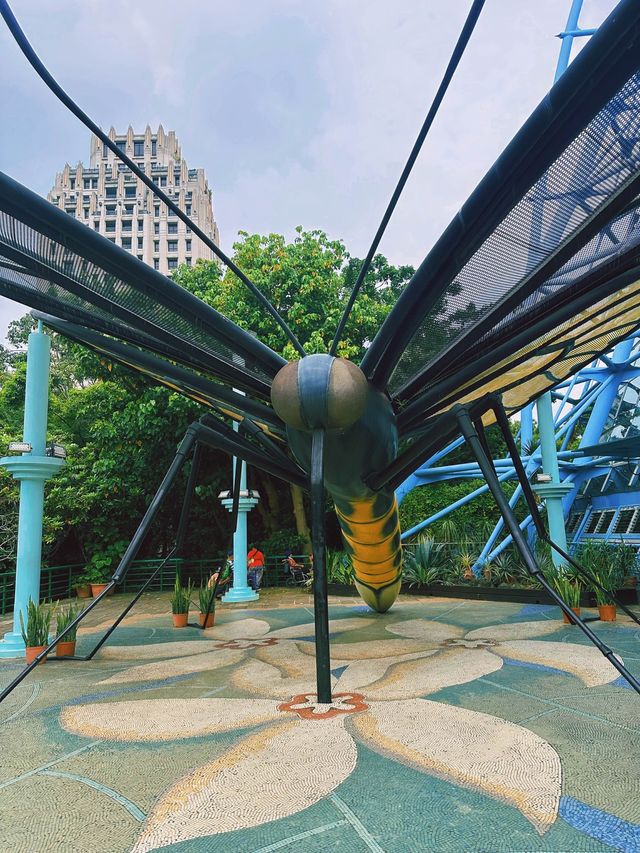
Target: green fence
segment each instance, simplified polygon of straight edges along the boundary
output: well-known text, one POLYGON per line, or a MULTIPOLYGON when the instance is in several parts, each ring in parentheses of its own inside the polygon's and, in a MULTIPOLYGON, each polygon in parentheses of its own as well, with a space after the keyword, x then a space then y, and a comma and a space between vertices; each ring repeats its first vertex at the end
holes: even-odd
MULTIPOLYGON (((168 561, 149 587, 149 591, 166 591, 172 589, 175 580, 176 570, 180 572, 181 579, 185 582, 190 578, 197 587, 207 582, 212 573, 225 562, 223 556, 198 560, 174 559, 168 561)), ((70 564, 61 566, 43 567, 41 571, 40 598, 48 601, 69 598, 74 595, 75 580, 84 570, 84 564, 70 564)), ((120 588, 121 592, 131 592, 139 589, 163 560, 161 558, 136 560, 130 567, 120 588)), ((266 569, 263 575, 262 585, 266 587, 285 586, 289 577, 284 570, 284 556, 273 556, 266 559, 266 569)), ((10 614, 13 609, 15 590, 15 573, 0 573, 0 616, 10 614)))

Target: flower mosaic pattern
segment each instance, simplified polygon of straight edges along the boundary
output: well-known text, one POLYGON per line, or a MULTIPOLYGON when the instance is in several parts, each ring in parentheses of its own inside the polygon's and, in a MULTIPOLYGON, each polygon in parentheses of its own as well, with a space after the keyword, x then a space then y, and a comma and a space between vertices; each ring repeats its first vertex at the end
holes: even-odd
MULTIPOLYGON (((537 639, 560 630, 560 623, 548 620, 503 624, 470 631, 435 621, 418 619, 387 623, 385 642, 351 640, 351 633, 374 620, 358 618, 332 621, 333 702, 319 706, 314 693, 313 624, 271 631, 267 622, 253 618, 231 622, 207 632, 213 639, 185 645, 197 646, 190 655, 167 644, 168 659, 129 668, 102 683, 142 681, 234 664, 230 682, 249 698, 153 699, 72 705, 63 709, 60 720, 66 730, 86 737, 135 742, 203 737, 236 731, 241 735, 225 752, 174 783, 156 802, 131 853, 145 853, 174 843, 247 828, 292 815, 324 799, 354 771, 357 758, 357 742, 420 771, 482 793, 517 808, 541 835, 556 821, 561 793, 560 757, 546 741, 528 729, 497 717, 423 698, 445 687, 463 684, 499 670, 506 659, 537 663, 578 676, 588 687, 615 681, 618 672, 593 649, 581 645, 537 639), (239 808, 236 791, 243 791, 239 808)), ((141 658, 162 657, 163 646, 142 648, 141 658)))

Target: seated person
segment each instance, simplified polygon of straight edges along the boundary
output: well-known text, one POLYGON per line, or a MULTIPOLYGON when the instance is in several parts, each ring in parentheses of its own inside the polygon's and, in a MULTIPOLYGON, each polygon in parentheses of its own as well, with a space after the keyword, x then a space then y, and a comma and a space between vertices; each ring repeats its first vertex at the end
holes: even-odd
POLYGON ((249 551, 247 555, 247 577, 248 583, 254 591, 259 591, 265 566, 265 560, 264 553, 258 549, 256 545, 252 543, 249 551))
POLYGON ((303 564, 297 562, 290 549, 286 549, 284 562, 285 566, 285 573, 291 573, 291 579, 294 583, 299 582, 303 582, 307 580, 308 574, 303 564))

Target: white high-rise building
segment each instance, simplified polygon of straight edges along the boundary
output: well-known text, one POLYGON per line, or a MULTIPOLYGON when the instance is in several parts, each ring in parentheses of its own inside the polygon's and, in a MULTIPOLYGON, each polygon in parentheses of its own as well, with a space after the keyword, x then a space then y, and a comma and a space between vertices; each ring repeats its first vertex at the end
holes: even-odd
MULTIPOLYGON (((97 137, 92 136, 89 168, 80 163, 75 168, 67 165, 57 174, 55 184, 47 197, 54 204, 161 272, 169 273, 183 263, 191 265, 199 258, 213 259, 213 252, 138 180, 97 137)), ((161 124, 155 133, 148 126, 143 134, 136 134, 130 126, 125 134, 118 134, 112 127, 109 136, 215 243, 219 244, 219 231, 213 215, 212 196, 203 168, 189 170, 174 131, 166 133, 161 124)))

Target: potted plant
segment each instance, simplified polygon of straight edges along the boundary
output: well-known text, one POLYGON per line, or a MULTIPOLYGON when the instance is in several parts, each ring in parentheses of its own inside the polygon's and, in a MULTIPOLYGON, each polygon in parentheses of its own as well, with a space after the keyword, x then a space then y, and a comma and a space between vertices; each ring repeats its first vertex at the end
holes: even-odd
POLYGON ((215 609, 216 605, 215 596, 215 581, 213 584, 201 587, 199 590, 199 603, 200 611, 199 618, 200 626, 208 628, 213 627, 215 618, 215 609), (208 612, 208 616, 205 626, 205 618, 208 612))
POLYGON ((170 599, 172 611, 173 623, 175 628, 186 627, 188 620, 188 615, 190 604, 190 600, 192 589, 191 580, 186 587, 182 586, 178 572, 175 579, 174 589, 170 599))
POLYGON ((74 585, 77 597, 83 599, 91 598, 91 588, 90 581, 86 573, 83 573, 76 577, 74 585))
POLYGON ((616 549, 605 542, 592 540, 587 542, 579 551, 579 560, 597 583, 590 584, 596 600, 600 621, 616 621, 616 606, 613 596, 622 584, 624 569, 623 561, 618 554, 616 549))
POLYGON ((81 608, 71 603, 66 610, 58 610, 56 618, 56 636, 63 636, 56 646, 56 656, 61 657, 75 655, 77 627, 66 630, 70 624, 74 621, 81 612, 81 608))
MULTIPOLYGON (((29 665, 42 652, 49 642, 49 632, 52 614, 52 608, 44 603, 38 605, 29 597, 27 608, 27 623, 25 627, 22 611, 20 611, 19 618, 22 636, 26 649, 26 660, 29 665)), ((45 663, 45 656, 40 663, 45 663)))
MULTIPOLYGON (((581 587, 578 578, 571 574, 568 569, 555 567, 547 573, 548 580, 557 593, 576 615, 580 616, 580 605, 581 587)), ((563 621, 567 624, 573 624, 568 615, 563 610, 563 621)))
POLYGON ((123 539, 102 547, 93 553, 89 561, 85 575, 91 587, 92 595, 95 597, 101 593, 107 585, 119 561, 127 546, 127 542, 123 539))

